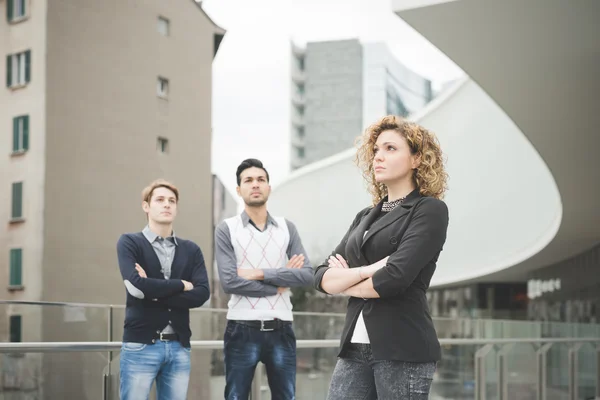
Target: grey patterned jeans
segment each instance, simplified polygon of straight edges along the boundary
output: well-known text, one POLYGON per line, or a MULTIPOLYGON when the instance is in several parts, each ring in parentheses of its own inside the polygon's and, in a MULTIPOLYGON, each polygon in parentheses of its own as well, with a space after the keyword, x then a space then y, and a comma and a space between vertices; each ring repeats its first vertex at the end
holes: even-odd
POLYGON ((351 343, 346 346, 346 353, 343 358, 339 358, 334 370, 327 399, 336 400, 427 400, 436 366, 436 362, 424 363, 419 363, 383 360, 379 361, 373 359, 370 345, 351 343))

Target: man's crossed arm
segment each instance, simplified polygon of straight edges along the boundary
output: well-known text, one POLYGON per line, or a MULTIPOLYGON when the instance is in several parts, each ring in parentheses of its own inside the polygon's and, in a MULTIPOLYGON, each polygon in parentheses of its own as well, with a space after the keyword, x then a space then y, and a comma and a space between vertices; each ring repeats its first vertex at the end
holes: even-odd
POLYGON ((215 231, 215 254, 220 278, 225 294, 235 294, 252 297, 263 297, 281 293, 291 287, 308 285, 312 284, 313 274, 312 269, 304 251, 295 227, 288 221, 288 228, 290 232, 290 243, 287 249, 287 253, 289 260, 285 268, 259 269, 238 269, 235 251, 232 244, 228 225, 223 221, 215 231))
POLYGON ((187 308, 199 307, 206 302, 210 296, 207 274, 202 253, 198 246, 195 256, 192 274, 192 282, 178 279, 164 279, 148 278, 143 268, 135 260, 135 243, 126 235, 122 235, 117 244, 117 252, 120 270, 127 290, 131 295, 137 298, 160 302, 172 307, 187 308))

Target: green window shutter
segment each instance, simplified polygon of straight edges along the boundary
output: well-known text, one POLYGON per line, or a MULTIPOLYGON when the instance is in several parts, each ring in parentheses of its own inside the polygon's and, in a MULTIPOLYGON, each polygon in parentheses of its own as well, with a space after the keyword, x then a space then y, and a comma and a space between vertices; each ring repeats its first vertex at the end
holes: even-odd
POLYGON ((19 122, 19 117, 14 117, 13 120, 13 152, 14 152, 18 151, 20 147, 19 140, 19 134, 18 130, 19 122))
POLYGON ((17 182, 12 184, 12 218, 22 218, 22 196, 23 182, 17 182))
POLYGON ((19 315, 13 315, 11 316, 10 317, 10 342, 21 342, 22 340, 22 317, 19 315))
POLYGON ((31 52, 32 51, 28 50, 25 53, 25 79, 26 83, 30 83, 31 73, 31 52))
POLYGON ((23 119, 23 123, 22 150, 28 150, 29 136, 29 115, 27 115, 22 117, 23 119))
POLYGON ((26 5, 26 0, 20 0, 21 4, 22 15, 25 16, 27 14, 26 5))
POLYGON ((10 254, 10 275, 9 284, 12 286, 22 286, 22 249, 11 249, 10 254))
POLYGON ((6 65, 7 76, 6 77, 6 83, 7 87, 11 87, 12 85, 12 57, 11 55, 7 55, 6 60, 7 60, 6 65))
POLYGON ((13 0, 7 0, 7 21, 11 22, 14 18, 13 0))

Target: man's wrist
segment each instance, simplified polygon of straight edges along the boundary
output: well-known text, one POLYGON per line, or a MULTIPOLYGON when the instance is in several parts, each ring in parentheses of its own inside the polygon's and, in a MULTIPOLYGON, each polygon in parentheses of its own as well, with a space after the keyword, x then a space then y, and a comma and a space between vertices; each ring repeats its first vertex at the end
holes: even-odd
POLYGON ((263 280, 264 278, 264 273, 262 269, 255 269, 254 271, 253 269, 252 279, 255 280, 263 280))

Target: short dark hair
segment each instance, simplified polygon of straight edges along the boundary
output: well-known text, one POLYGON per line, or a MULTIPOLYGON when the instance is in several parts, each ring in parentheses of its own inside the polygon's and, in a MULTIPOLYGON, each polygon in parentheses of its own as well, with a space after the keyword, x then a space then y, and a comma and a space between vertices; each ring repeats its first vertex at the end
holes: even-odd
POLYGON ((241 175, 244 170, 254 167, 264 170, 265 174, 266 174, 267 182, 269 182, 269 174, 268 172, 261 161, 257 159, 254 159, 250 158, 252 159, 247 159, 243 161, 242 162, 238 167, 236 172, 237 184, 239 187, 241 183, 241 175))

